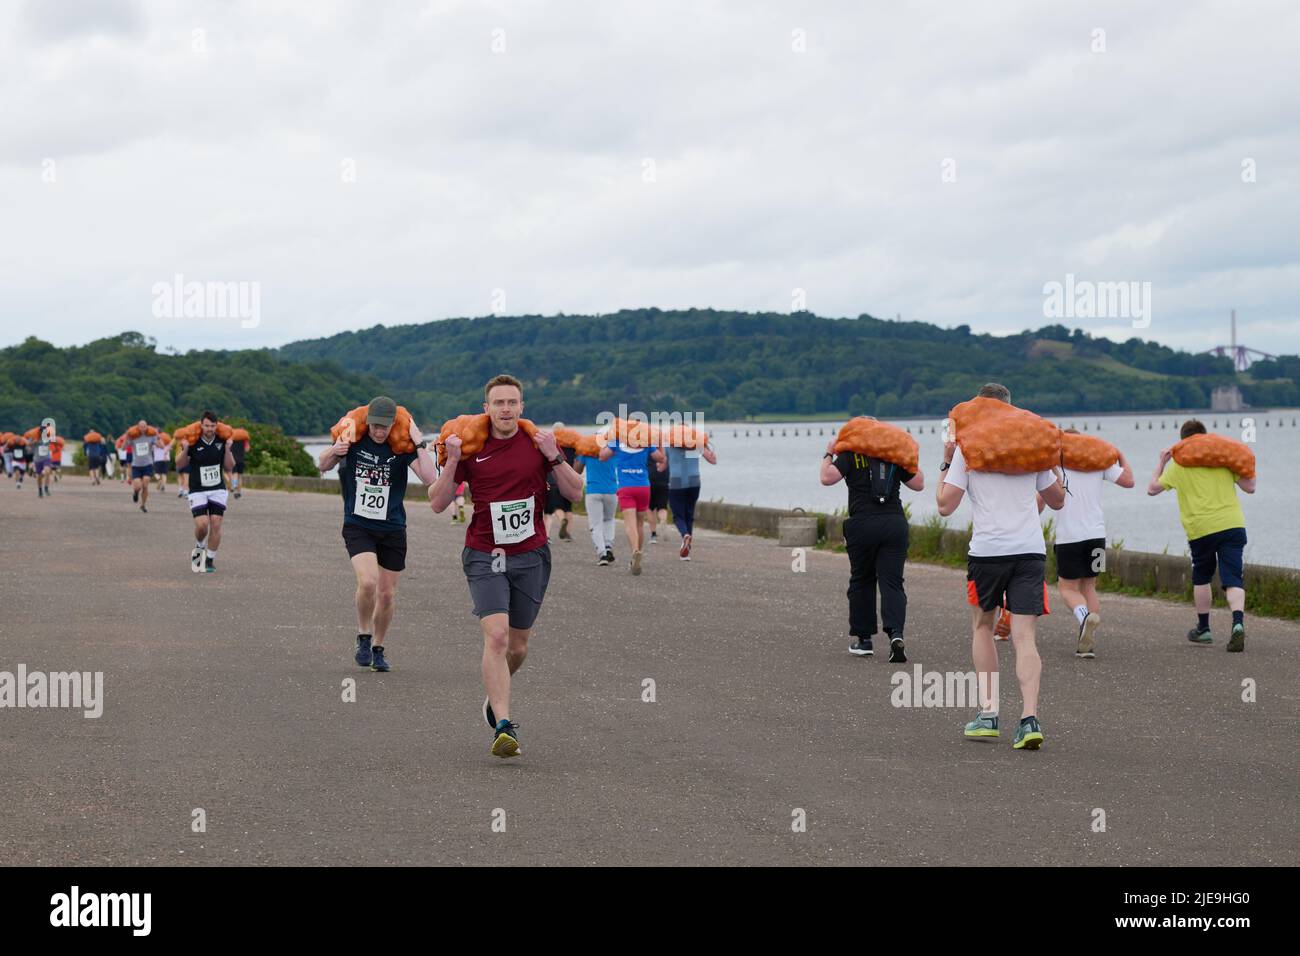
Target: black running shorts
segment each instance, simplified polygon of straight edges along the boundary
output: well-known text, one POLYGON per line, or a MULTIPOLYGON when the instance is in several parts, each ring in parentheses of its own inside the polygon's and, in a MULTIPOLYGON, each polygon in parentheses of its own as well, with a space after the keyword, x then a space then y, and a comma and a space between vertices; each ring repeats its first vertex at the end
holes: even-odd
POLYGON ((380 567, 393 572, 400 572, 404 570, 407 547, 406 531, 375 531, 353 524, 344 524, 342 534, 350 558, 363 553, 375 553, 380 567))

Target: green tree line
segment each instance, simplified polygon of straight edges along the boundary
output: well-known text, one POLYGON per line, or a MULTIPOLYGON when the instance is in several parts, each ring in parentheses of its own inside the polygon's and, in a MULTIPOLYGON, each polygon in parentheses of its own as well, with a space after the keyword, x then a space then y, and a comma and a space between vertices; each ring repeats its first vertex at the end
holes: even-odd
POLYGON ((289 362, 266 350, 197 351, 171 356, 155 352, 153 342, 134 332, 76 347, 59 348, 31 336, 21 344, 0 350, 0 430, 24 431, 48 416, 55 418, 61 433, 76 439, 92 428, 113 436, 142 418, 154 423, 189 423, 209 407, 227 421, 254 422, 274 426, 291 435, 324 432, 344 412, 383 390, 381 383, 327 361, 289 362))
POLYGON ((990 379, 1009 385, 1016 403, 1043 413, 1140 411, 1208 407, 1214 386, 1238 383, 1249 402, 1262 406, 1300 405, 1300 361, 1294 357, 1253 365, 1251 377, 1238 378, 1229 359, 1183 352, 1137 338, 1118 343, 1056 324, 1010 336, 974 335, 966 325, 949 330, 925 323, 883 321, 864 314, 854 319, 833 319, 804 314, 642 309, 601 316, 537 316, 466 318, 352 332, 286 345, 277 355, 295 361, 333 361, 352 371, 381 378, 394 397, 429 422, 479 408, 483 382, 505 370, 525 382, 528 413, 540 421, 584 422, 625 400, 631 408, 695 410, 717 421, 775 414, 874 414, 880 416, 942 415, 990 379))

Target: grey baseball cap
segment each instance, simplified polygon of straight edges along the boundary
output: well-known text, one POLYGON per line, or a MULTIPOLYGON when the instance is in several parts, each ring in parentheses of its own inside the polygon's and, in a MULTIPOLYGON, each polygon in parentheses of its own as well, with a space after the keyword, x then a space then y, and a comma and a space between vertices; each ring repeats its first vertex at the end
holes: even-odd
POLYGON ((397 408, 396 404, 392 399, 385 396, 379 396, 372 399, 368 407, 366 423, 384 427, 391 427, 395 419, 397 408))

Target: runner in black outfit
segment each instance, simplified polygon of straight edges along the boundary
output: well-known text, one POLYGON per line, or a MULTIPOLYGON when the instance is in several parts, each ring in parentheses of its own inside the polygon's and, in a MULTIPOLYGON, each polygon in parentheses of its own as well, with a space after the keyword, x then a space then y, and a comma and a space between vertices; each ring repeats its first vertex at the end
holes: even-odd
POLYGON ((872 639, 877 630, 876 590, 878 585, 884 629, 890 640, 890 662, 905 663, 904 636, 907 603, 904 588, 904 568, 909 548, 909 527, 900 498, 900 484, 916 492, 924 488, 924 474, 919 470, 914 474, 888 462, 850 451, 835 455, 833 438, 821 463, 821 482, 829 486, 843 479, 849 488, 848 516, 843 525, 851 572, 849 587, 851 653, 857 656, 873 655, 872 639))

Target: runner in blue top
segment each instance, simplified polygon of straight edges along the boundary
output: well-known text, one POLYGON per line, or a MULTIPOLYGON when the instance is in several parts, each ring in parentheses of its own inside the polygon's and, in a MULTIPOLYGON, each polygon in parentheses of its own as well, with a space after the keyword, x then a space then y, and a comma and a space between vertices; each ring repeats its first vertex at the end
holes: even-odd
POLYGON ((618 484, 613 460, 605 460, 592 456, 578 456, 574 469, 585 477, 585 500, 587 519, 599 566, 606 566, 614 562, 613 546, 616 532, 617 494, 618 484))
POLYGON ((650 508, 650 488, 649 467, 654 467, 650 462, 664 461, 664 454, 655 447, 636 448, 622 446, 617 440, 609 443, 600 453, 601 461, 613 461, 618 484, 617 501, 623 512, 624 523, 632 552, 630 565, 632 575, 641 574, 642 548, 645 541, 644 526, 650 508))
POLYGON ((700 469, 699 462, 701 457, 716 466, 717 460, 714 450, 706 444, 703 449, 691 449, 672 447, 668 448, 669 468, 669 484, 668 499, 674 522, 683 539, 678 557, 684 561, 690 560, 693 541, 693 528, 696 506, 700 492, 700 469))

